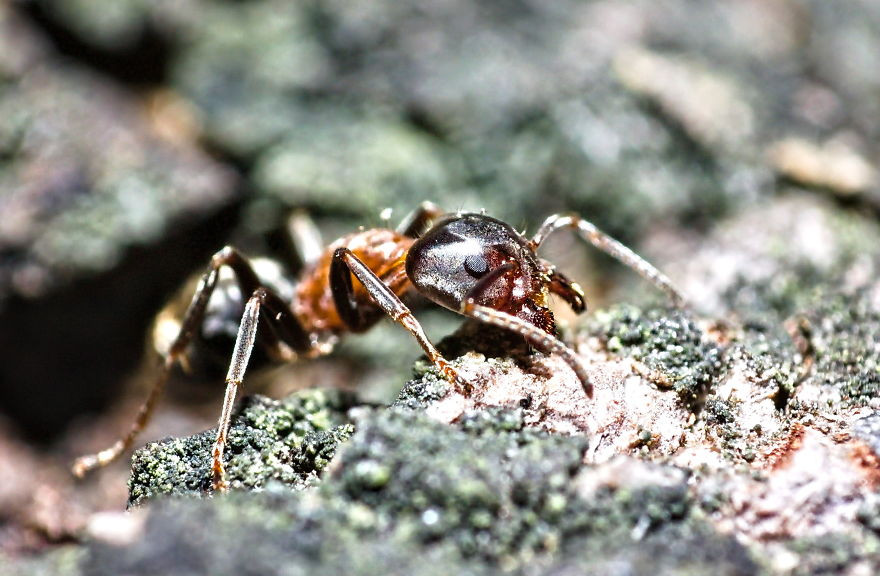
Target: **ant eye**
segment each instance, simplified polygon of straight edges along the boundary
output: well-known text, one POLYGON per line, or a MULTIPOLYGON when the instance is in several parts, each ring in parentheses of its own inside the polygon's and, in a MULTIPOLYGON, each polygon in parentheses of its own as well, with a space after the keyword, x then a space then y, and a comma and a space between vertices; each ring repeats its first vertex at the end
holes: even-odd
POLYGON ((469 255, 464 262, 464 268, 470 275, 476 278, 480 278, 488 272, 488 264, 485 258, 480 255, 469 255))

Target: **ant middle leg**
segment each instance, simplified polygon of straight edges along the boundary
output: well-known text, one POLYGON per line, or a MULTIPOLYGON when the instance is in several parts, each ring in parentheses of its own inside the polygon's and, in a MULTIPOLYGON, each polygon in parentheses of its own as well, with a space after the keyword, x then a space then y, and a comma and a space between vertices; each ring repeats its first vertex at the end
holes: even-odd
POLYGON ((685 306, 685 298, 668 277, 651 264, 624 245, 600 230, 590 222, 575 214, 559 214, 548 217, 529 243, 535 251, 551 233, 561 229, 566 228, 575 229, 580 237, 598 249, 613 257, 637 273, 667 295, 674 306, 681 308, 685 306))
MULTIPOLYGON (((140 408, 134 422, 127 433, 108 448, 94 454, 80 457, 73 463, 72 470, 77 477, 82 477, 91 470, 108 465, 127 451, 148 423, 175 364, 184 359, 187 348, 202 324, 210 298, 218 282, 220 269, 225 266, 230 268, 234 273, 242 294, 252 294, 261 287, 261 282, 245 257, 233 247, 227 246, 213 256, 207 270, 201 279, 183 318, 177 335, 161 360, 160 371, 145 401, 140 408)), ((282 339, 288 346, 296 351, 306 351, 312 346, 310 337, 299 325, 292 313, 288 310, 279 312, 278 330, 268 331, 277 333, 276 339, 282 339)), ((267 298, 277 306, 281 299, 267 291, 267 298)))
MULTIPOLYGON (((412 313, 391 288, 352 252, 345 247, 337 249, 334 253, 330 271, 330 285, 336 307, 341 319, 355 332, 363 330, 375 321, 376 317, 372 308, 366 308, 356 299, 351 275, 354 275, 366 290, 374 304, 413 335, 429 359, 446 379, 453 383, 460 392, 468 393, 471 388, 469 383, 463 379, 433 345, 412 313)), ((394 271, 389 278, 391 285, 395 285, 394 271)), ((405 274, 401 268, 402 276, 396 277, 405 279, 405 274)))
POLYGON ((396 231, 405 237, 417 238, 423 234, 431 225, 434 222, 447 213, 438 205, 428 201, 424 201, 414 210, 405 217, 398 226, 396 231))
POLYGON ((324 247, 320 231, 313 220, 305 211, 297 210, 288 216, 285 225, 284 240, 291 264, 292 272, 297 276, 301 274, 303 270, 313 267, 318 261, 323 253, 324 247))

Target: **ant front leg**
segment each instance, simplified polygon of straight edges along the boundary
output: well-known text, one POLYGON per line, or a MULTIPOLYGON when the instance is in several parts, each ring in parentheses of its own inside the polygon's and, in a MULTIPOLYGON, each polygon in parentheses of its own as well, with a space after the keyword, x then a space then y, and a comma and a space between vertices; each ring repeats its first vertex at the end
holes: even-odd
POLYGON ((575 214, 561 215, 557 214, 550 217, 544 222, 530 242, 531 249, 536 250, 551 233, 564 228, 575 229, 580 237, 598 249, 613 257, 637 273, 667 295, 674 306, 681 308, 685 306, 685 299, 669 278, 652 265, 627 247, 600 230, 593 224, 575 214))
POLYGON ((337 249, 334 253, 330 271, 330 285, 337 311, 344 322, 354 331, 363 330, 374 318, 356 299, 351 278, 352 273, 364 287, 372 300, 384 312, 413 335, 429 359, 446 379, 453 383, 460 393, 467 394, 471 391, 470 384, 455 371, 431 343, 420 324, 409 309, 385 283, 349 249, 343 247, 337 249))
POLYGON ((468 292, 461 305, 460 312, 464 315, 488 324, 512 331, 524 337, 527 342, 543 353, 559 355, 572 369, 578 378, 586 395, 592 398, 593 388, 586 370, 575 352, 551 334, 532 324, 514 315, 477 303, 498 279, 516 270, 516 264, 508 262, 486 275, 468 292))

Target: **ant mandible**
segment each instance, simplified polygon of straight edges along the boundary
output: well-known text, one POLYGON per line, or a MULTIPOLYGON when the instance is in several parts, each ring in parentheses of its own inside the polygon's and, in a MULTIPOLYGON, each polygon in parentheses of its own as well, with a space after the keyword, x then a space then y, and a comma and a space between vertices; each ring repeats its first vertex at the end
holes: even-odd
MULTIPOLYGON (((583 289, 535 254, 546 238, 555 231, 569 227, 591 244, 625 264, 667 294, 674 306, 682 307, 684 299, 664 273, 578 215, 555 215, 548 218, 530 240, 502 221, 479 213, 447 214, 434 204, 425 202, 395 229, 377 228, 359 231, 338 239, 307 263, 291 302, 287 302, 256 273, 250 262, 230 245, 215 253, 191 300, 177 334, 163 358, 161 372, 127 435, 102 452, 78 458, 72 470, 79 477, 92 469, 106 465, 128 450, 149 420, 174 364, 185 361, 187 349, 205 319, 208 303, 224 267, 230 268, 242 295, 249 295, 239 324, 234 350, 226 378, 226 390, 212 455, 212 484, 214 491, 226 491, 223 455, 236 397, 256 342, 274 358, 290 362, 300 356, 316 356, 328 353, 339 334, 366 331, 386 314, 409 331, 441 374, 463 394, 470 392, 470 386, 435 348, 401 297, 412 289, 436 303, 468 317, 518 333, 541 353, 559 355, 574 371, 589 397, 593 391, 586 371, 573 350, 556 338, 555 318, 547 305, 550 293, 560 296, 577 314, 587 309, 583 289)), ((299 239, 315 244, 314 236, 299 239)))

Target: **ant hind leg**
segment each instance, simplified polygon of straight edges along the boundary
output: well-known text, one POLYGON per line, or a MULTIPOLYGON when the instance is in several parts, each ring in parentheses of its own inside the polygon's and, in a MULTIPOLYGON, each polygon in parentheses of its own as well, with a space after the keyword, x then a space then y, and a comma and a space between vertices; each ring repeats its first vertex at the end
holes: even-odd
POLYGON ((260 321, 264 321, 267 328, 263 337, 268 346, 281 350, 291 349, 295 352, 304 352, 312 349, 310 337, 304 331, 284 301, 268 288, 261 286, 256 289, 248 300, 240 323, 232 356, 226 378, 226 387, 223 405, 212 452, 212 487, 215 492, 223 492, 227 489, 223 460, 223 455, 232 418, 236 395, 242 384, 250 357, 253 350, 260 321), (259 315, 263 308, 268 314, 259 315))
MULTIPOLYGON (((201 279, 184 316, 178 333, 162 360, 159 374, 129 431, 110 447, 95 454, 80 457, 73 463, 72 470, 77 477, 82 477, 93 469, 105 466, 117 459, 129 449, 137 437, 150 421, 152 414, 175 364, 183 359, 186 350, 203 321, 209 300, 218 282, 220 269, 226 265, 232 269, 243 294, 252 294, 261 288, 260 281, 245 257, 233 247, 227 246, 214 255, 207 270, 201 279)), ((273 330, 269 331, 270 345, 279 339, 296 351, 305 351, 311 348, 310 336, 303 330, 280 298, 264 288, 265 295, 263 299, 269 302, 273 310, 272 317, 278 319, 272 324, 273 330)))
POLYGON ((215 492, 222 492, 227 489, 223 461, 223 456, 234 407, 236 395, 242 383, 250 356, 253 349, 260 317, 260 309, 266 299, 267 291, 263 288, 258 288, 248 300, 240 323, 233 353, 226 378, 226 387, 221 415, 218 424, 217 433, 212 451, 212 487, 215 492))

